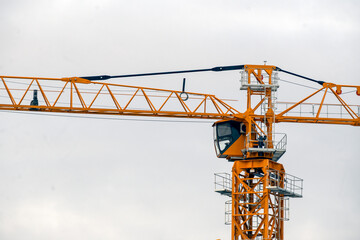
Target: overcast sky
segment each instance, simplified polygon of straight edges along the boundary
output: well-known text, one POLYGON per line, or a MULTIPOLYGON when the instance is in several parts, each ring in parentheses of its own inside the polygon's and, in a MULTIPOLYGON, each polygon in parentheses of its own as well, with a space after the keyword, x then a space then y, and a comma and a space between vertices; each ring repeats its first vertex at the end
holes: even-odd
MULTIPOLYGON (((122 117, 118 120, 73 118, 0 112, 1 121, 0 130, 0 239, 8 240, 83 239, 89 240, 138 239, 159 240, 164 239, 230 239, 231 228, 224 225, 224 203, 227 199, 214 193, 213 172, 230 172, 232 164, 214 156, 211 122, 189 123, 146 121, 142 118, 122 117)), ((311 0, 295 1, 174 0, 170 1, 71 0, 0 0, 0 75, 62 77, 102 74, 121 74, 204 68, 227 65, 268 63, 299 74, 330 82, 360 85, 358 70, 360 62, 360 1, 329 1, 311 0)), ((287 172, 304 179, 304 199, 290 199, 290 221, 285 223, 285 239, 300 240, 318 240, 359 239, 360 190, 358 183, 360 128, 345 126, 293 124, 279 124, 275 129, 288 134, 288 151, 281 160, 287 172)), ((245 103, 239 93, 239 74, 235 72, 222 73, 203 73, 154 78, 122 80, 126 83, 181 90, 182 77, 187 77, 187 90, 196 92, 213 93, 222 98, 240 99, 233 106, 242 109, 245 103)), ((281 82, 279 100, 299 100, 308 93, 308 89, 281 82)), ((348 98, 355 104, 360 104, 359 98, 354 94, 348 98)), ((280 75, 283 80, 295 80, 288 76, 280 75)))

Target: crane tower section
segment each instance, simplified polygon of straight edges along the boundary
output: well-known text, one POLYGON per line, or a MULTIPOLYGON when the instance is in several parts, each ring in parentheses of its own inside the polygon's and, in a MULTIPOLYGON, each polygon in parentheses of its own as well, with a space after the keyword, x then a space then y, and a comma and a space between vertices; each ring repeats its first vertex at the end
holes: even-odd
POLYGON ((232 199, 225 202, 226 210, 226 223, 231 225, 233 240, 244 239, 275 239, 280 240, 284 239, 284 221, 288 220, 288 203, 290 197, 302 197, 302 179, 285 173, 284 166, 277 162, 286 151, 286 134, 274 133, 276 94, 278 87, 278 72, 274 66, 258 65, 245 65, 243 70, 241 70, 240 89, 247 91, 247 109, 244 114, 233 120, 224 120, 214 123, 214 142, 217 156, 234 162, 231 175, 227 174, 215 174, 215 191, 232 199))
POLYGON ((247 109, 245 113, 237 116, 235 120, 224 120, 216 122, 213 126, 214 128, 215 148, 218 157, 225 158, 230 161, 265 158, 277 162, 286 150, 286 134, 274 133, 276 93, 279 87, 278 82, 278 74, 273 66, 259 65, 245 65, 244 70, 241 71, 241 90, 247 90, 247 109))

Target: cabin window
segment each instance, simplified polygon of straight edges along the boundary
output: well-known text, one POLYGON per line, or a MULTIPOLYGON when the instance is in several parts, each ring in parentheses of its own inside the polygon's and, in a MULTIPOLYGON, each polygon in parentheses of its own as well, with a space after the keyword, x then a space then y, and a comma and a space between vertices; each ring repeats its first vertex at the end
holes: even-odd
POLYGON ((239 138, 240 134, 240 122, 230 120, 230 121, 216 123, 214 126, 214 143, 216 152, 219 157, 225 157, 225 155, 221 155, 239 138))

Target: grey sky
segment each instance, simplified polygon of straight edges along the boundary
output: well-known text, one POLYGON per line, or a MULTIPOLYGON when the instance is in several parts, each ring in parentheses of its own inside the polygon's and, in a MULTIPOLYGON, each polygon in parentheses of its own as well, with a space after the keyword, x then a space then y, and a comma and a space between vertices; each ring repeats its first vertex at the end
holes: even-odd
MULTIPOLYGON (((224 225, 224 198, 213 193, 213 172, 231 171, 231 163, 216 158, 213 147, 211 123, 180 123, 146 122, 40 116, 5 112, 0 112, 1 119, 0 160, 0 239, 8 240, 37 239, 152 239, 229 239, 231 229, 224 225)), ((360 84, 357 68, 360 62, 360 1, 158 1, 117 1, 113 0, 91 1, 10 1, 0 0, 0 75, 61 77, 101 74, 115 74, 204 68, 222 65, 245 64, 262 64, 264 60, 287 70, 325 81, 347 84, 360 84)), ((290 221, 285 223, 285 236, 291 240, 310 239, 358 239, 360 235, 356 229, 359 225, 360 201, 358 182, 360 129, 354 127, 289 124, 280 124, 276 130, 288 133, 288 150, 281 161, 289 173, 305 179, 304 199, 291 200, 290 221)), ((239 74, 235 72, 223 73, 210 73, 128 80, 121 82, 163 88, 180 89, 183 76, 188 79, 187 87, 189 91, 211 93, 223 98, 239 99, 239 74)), ((304 88, 296 88, 282 82, 279 92, 279 100, 299 99, 309 92, 304 88)), ((359 98, 354 94, 348 98, 354 103, 359 104, 359 98)), ((244 99, 233 104, 240 109, 244 108, 244 99)), ((282 79, 294 79, 281 74, 282 79)))

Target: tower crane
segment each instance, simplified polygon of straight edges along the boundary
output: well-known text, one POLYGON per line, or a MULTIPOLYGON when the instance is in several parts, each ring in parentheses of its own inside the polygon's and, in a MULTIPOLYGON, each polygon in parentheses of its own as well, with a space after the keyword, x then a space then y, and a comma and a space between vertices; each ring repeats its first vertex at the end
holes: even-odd
POLYGON ((344 90, 360 96, 360 86, 352 85, 341 85, 313 79, 296 74, 271 65, 236 65, 203 69, 109 76, 110 75, 79 77, 51 78, 31 77, 1 76, 0 91, 6 94, 0 101, 0 110, 61 113, 117 115, 129 115, 136 116, 204 119, 212 119, 217 121, 213 124, 215 152, 218 158, 223 158, 233 163, 231 174, 215 174, 216 192, 229 197, 227 214, 228 222, 231 226, 231 239, 271 239, 284 240, 284 223, 287 219, 288 199, 302 197, 302 179, 286 173, 283 165, 278 162, 286 150, 287 134, 276 134, 274 126, 278 123, 297 123, 334 124, 360 126, 360 105, 349 104, 342 96, 344 90), (222 99, 213 95, 185 91, 185 78, 183 91, 124 85, 110 82, 109 79, 212 71, 216 72, 240 70, 241 76, 241 90, 246 91, 246 111, 241 112, 222 99), (280 71, 318 84, 319 88, 311 94, 297 102, 278 102, 276 96, 280 71), (336 114, 329 111, 329 107, 337 110, 336 114), (329 104, 328 99, 334 101, 329 104))

